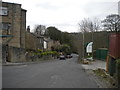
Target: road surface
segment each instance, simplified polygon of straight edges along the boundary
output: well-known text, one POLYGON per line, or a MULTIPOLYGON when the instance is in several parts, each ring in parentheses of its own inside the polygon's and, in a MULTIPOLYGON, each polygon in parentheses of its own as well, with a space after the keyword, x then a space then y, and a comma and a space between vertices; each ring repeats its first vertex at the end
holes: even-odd
POLYGON ((77 59, 77 56, 75 55, 73 55, 73 58, 64 60, 60 60, 48 61, 42 63, 32 64, 23 65, 13 66, 3 66, 3 88, 98 88, 98 87, 94 80, 91 79, 89 75, 85 72, 84 71, 81 65, 76 63, 77 59))

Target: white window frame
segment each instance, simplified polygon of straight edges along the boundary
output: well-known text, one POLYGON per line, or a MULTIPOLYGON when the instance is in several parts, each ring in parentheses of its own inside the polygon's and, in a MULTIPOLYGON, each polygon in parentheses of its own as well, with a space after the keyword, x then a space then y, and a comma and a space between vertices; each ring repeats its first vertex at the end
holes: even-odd
POLYGON ((8 15, 8 11, 7 7, 0 7, 0 15, 8 15))

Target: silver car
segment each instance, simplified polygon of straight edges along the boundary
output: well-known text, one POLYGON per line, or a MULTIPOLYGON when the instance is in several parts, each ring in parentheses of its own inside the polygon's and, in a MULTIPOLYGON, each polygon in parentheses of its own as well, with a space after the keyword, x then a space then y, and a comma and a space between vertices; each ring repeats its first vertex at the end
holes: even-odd
POLYGON ((61 60, 65 60, 66 59, 64 55, 60 55, 59 58, 61 60))

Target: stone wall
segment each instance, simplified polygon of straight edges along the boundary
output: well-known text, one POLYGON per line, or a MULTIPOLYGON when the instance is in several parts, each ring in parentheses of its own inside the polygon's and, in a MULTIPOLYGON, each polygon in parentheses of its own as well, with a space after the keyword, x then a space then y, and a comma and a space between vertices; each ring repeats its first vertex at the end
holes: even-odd
POLYGON ((26 56, 26 60, 27 62, 36 61, 41 61, 50 60, 54 60, 55 59, 55 55, 54 57, 51 55, 41 56, 32 54, 28 52, 26 56))
POLYGON ((7 58, 8 53, 7 50, 8 52, 7 47, 6 45, 1 45, 2 49, 2 62, 5 63, 7 61, 8 57, 7 58))
POLYGON ((31 49, 36 50, 37 48, 37 44, 36 44, 38 40, 37 39, 36 37, 29 32, 26 32, 26 49, 31 49))
POLYGON ((26 60, 25 53, 26 53, 25 49, 21 48, 11 47, 10 46, 8 52, 9 54, 8 55, 10 63, 11 62, 25 62, 26 60))

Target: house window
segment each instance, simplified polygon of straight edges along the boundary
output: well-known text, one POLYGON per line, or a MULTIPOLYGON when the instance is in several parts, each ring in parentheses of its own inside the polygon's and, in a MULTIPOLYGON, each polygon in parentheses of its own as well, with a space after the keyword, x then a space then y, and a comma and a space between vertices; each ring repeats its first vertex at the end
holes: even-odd
POLYGON ((5 7, 0 7, 0 15, 8 15, 8 9, 5 7))
POLYGON ((9 30, 11 25, 12 24, 6 23, 0 23, 0 30, 9 30))

